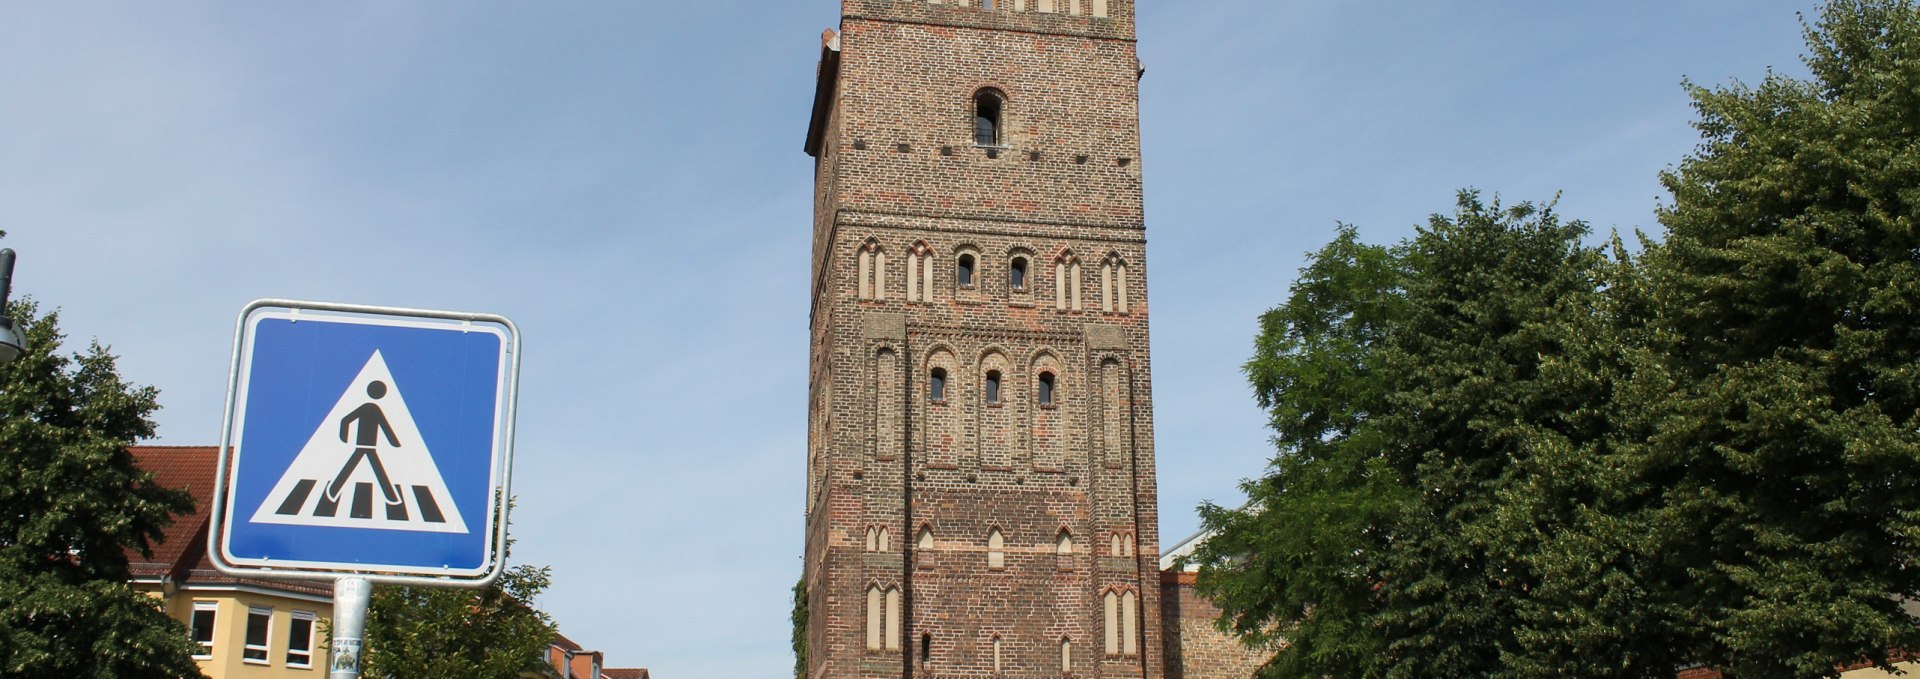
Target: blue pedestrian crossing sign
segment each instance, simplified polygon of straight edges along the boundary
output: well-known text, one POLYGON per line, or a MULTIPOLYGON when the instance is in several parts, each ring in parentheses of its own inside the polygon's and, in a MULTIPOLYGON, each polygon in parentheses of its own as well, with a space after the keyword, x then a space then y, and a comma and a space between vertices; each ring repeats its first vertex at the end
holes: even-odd
POLYGON ((216 504, 212 556, 220 570, 247 576, 332 577, 346 573, 405 583, 489 582, 498 573, 504 529, 519 348, 518 332, 509 320, 488 315, 265 300, 250 305, 240 318, 224 440, 221 501, 216 504))

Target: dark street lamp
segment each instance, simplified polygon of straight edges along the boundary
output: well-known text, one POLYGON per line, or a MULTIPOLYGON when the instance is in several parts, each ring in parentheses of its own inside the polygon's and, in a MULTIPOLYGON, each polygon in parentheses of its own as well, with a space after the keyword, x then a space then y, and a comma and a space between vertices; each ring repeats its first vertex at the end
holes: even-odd
POLYGON ((10 362, 24 350, 24 341, 16 329, 13 321, 7 314, 6 308, 11 290, 11 282, 15 261, 15 252, 10 249, 0 249, 0 363, 10 362))

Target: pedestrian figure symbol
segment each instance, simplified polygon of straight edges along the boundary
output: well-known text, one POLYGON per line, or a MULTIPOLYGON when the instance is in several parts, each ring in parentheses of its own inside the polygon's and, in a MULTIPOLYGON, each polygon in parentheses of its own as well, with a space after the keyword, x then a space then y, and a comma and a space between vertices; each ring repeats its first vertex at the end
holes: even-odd
MULTIPOLYGON (((340 440, 344 443, 348 441, 349 430, 358 422, 358 435, 354 452, 327 490, 327 497, 336 501, 352 473, 364 459, 370 467, 389 506, 402 503, 397 490, 390 482, 378 456, 377 443, 382 433, 391 446, 400 447, 400 442, 394 438, 392 428, 376 402, 368 402, 353 411, 340 421, 340 440)), ((374 381, 367 386, 367 396, 375 401, 384 397, 387 390, 384 382, 374 381)))
POLYGON ((458 533, 468 532, 431 454, 382 355, 376 350, 319 425, 251 519, 256 523, 458 533))

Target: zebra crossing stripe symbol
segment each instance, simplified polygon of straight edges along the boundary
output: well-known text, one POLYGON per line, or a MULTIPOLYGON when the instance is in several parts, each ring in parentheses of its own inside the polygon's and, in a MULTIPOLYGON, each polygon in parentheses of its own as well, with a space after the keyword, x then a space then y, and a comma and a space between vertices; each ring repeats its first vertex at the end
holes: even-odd
POLYGON ((380 352, 376 350, 312 435, 252 517, 253 523, 464 534, 469 532, 408 409, 404 397, 380 352))

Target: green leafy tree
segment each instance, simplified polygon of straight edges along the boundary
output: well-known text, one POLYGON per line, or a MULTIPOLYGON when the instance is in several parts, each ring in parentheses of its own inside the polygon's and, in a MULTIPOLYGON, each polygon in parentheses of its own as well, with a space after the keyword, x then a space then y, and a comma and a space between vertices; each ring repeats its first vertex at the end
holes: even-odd
POLYGON ((808 642, 807 631, 809 616, 809 603, 807 582, 804 575, 793 588, 793 601, 791 642, 795 655, 795 679, 806 679, 808 668, 808 642))
POLYGON ((1920 649, 1920 626, 1900 605, 1920 594, 1920 75, 1920 11, 1911 0, 1833 0, 1805 27, 1811 82, 1773 75, 1756 87, 1692 88, 1703 145, 1663 179, 1674 200, 1659 215, 1669 238, 1645 258, 1658 285, 1661 318, 1677 337, 1668 354, 1684 389, 1661 402, 1654 450, 1671 470, 1665 493, 1647 512, 1696 595, 1683 601, 1698 659, 1744 677, 1834 676, 1843 663, 1887 661, 1889 649, 1920 649))
POLYGON ((1268 314, 1248 372, 1261 403, 1270 409, 1280 454, 1241 510, 1202 509, 1217 537, 1200 552, 1202 590, 1216 597, 1232 628, 1254 643, 1286 642, 1266 671, 1269 676, 1670 677, 1677 666, 1701 662, 1737 677, 1830 677, 1861 661, 1886 665, 1894 652, 1920 648, 1920 621, 1908 612, 1920 589, 1920 215, 1920 11, 1912 0, 1833 0, 1806 26, 1811 83, 1773 75, 1758 87, 1693 88, 1704 144, 1663 179, 1674 200, 1658 214, 1669 235, 1635 260, 1617 240, 1609 252, 1580 245, 1585 230, 1536 210, 1487 208, 1465 195, 1458 211, 1390 250, 1358 244, 1349 230, 1313 259, 1286 304, 1268 314))
POLYGON ((164 615, 157 600, 130 589, 126 549, 146 552, 175 514, 192 510, 189 494, 154 486, 151 475, 140 470, 126 448, 155 432, 150 416, 158 407, 156 389, 126 384, 117 373, 114 356, 96 342, 83 353, 63 355, 57 312, 39 316, 32 301, 16 301, 7 311, 23 331, 25 350, 15 361, 0 365, 0 675, 11 677, 200 677, 185 627, 164 615))
POLYGON ((1579 457, 1607 431, 1595 412, 1594 368, 1555 363, 1574 327, 1561 321, 1598 305, 1609 260, 1599 249, 1583 246, 1584 224, 1561 222, 1549 206, 1488 204, 1464 191, 1452 216, 1437 215, 1412 238, 1392 248, 1361 244, 1350 227, 1311 260, 1286 303, 1267 314, 1247 371, 1262 405, 1268 407, 1280 452, 1266 477, 1245 485, 1251 502, 1239 510, 1203 507, 1203 523, 1217 534, 1199 551, 1201 590, 1218 601, 1230 627, 1254 644, 1283 644, 1267 671, 1270 676, 1409 677, 1500 675, 1512 655, 1524 652, 1522 602, 1538 579, 1526 559, 1563 515, 1513 512, 1507 496, 1527 491, 1530 471, 1579 457))
POLYGON ((508 568, 493 586, 479 590, 441 587, 377 586, 369 608, 365 640, 365 676, 413 679, 506 679, 555 676, 544 655, 558 633, 549 615, 531 606, 537 595, 551 585, 550 568, 522 565, 508 568))

